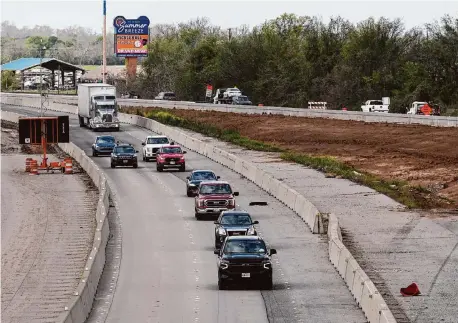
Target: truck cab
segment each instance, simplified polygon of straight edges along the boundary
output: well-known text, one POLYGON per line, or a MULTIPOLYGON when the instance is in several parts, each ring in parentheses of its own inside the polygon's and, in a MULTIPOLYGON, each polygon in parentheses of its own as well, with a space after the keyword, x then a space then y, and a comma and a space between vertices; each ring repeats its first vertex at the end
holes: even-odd
POLYGON ((87 126, 93 130, 110 129, 119 130, 118 107, 116 96, 116 89, 113 85, 96 83, 94 84, 78 84, 78 114, 80 127, 85 126, 87 120, 87 126))
POLYGON ((432 114, 432 110, 430 106, 429 107, 428 102, 416 101, 414 101, 409 108, 405 108, 407 109, 407 114, 420 115, 430 115, 432 114))
POLYGON ((221 212, 235 209, 236 205, 234 197, 239 195, 239 193, 233 191, 231 185, 225 181, 204 181, 200 183, 197 194, 195 198, 195 216, 198 221, 203 215, 214 215, 219 216, 221 212))

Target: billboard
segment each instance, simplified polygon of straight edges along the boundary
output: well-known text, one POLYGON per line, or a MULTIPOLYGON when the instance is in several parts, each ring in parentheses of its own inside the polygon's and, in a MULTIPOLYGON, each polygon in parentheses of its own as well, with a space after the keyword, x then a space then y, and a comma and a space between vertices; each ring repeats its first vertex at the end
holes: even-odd
POLYGON ((149 39, 149 28, 150 20, 145 16, 141 16, 136 19, 127 19, 122 16, 118 16, 113 19, 114 31, 114 46, 116 57, 146 57, 148 53, 147 46, 149 39))

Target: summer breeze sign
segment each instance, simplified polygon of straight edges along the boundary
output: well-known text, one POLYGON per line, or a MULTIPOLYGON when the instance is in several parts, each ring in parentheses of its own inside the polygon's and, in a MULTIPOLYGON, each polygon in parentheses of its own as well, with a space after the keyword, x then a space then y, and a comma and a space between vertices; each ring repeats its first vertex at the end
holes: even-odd
POLYGON ((118 16, 113 20, 114 28, 114 35, 115 53, 117 57, 146 57, 148 53, 147 46, 149 39, 149 28, 150 20, 145 16, 141 16, 136 19, 127 19, 122 16, 118 16))

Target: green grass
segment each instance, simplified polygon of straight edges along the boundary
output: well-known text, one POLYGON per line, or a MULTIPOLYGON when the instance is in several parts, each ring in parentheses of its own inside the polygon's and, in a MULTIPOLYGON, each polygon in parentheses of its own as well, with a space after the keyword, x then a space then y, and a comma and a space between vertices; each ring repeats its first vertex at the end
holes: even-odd
POLYGON ((183 128, 189 130, 252 150, 270 152, 280 152, 280 158, 286 161, 297 163, 320 171, 330 176, 347 179, 359 184, 369 187, 379 192, 388 196, 411 209, 416 208, 421 208, 425 209, 443 206, 451 201, 444 199, 438 198, 434 200, 430 198, 431 193, 427 189, 417 186, 410 186, 406 181, 392 180, 384 180, 372 174, 362 172, 349 165, 328 156, 313 156, 301 153, 294 152, 284 148, 271 144, 251 139, 243 136, 235 130, 228 130, 219 128, 215 126, 179 117, 170 112, 159 109, 144 111, 133 108, 123 108, 123 112, 135 114, 146 117, 167 125, 183 128))

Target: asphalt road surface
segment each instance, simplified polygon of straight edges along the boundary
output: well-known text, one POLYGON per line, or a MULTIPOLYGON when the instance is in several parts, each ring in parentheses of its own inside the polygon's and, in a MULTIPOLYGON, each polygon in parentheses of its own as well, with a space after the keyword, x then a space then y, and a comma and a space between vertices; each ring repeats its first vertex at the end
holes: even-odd
MULTIPOLYGON (((226 168, 200 155, 188 151, 186 173, 167 171, 163 173, 156 172, 154 162, 142 162, 139 152, 139 168, 110 168, 109 157, 92 157, 106 173, 116 196, 122 231, 122 256, 119 276, 107 322, 285 322, 367 322, 361 310, 357 306, 346 286, 328 260, 326 238, 311 234, 309 229, 293 212, 253 184, 226 168), (196 221, 194 217, 193 199, 186 197, 184 178, 194 169, 212 169, 224 180, 228 180, 240 195, 237 199, 238 207, 251 213, 254 219, 259 221, 258 230, 272 248, 276 248, 278 252, 274 257, 274 287, 272 291, 259 291, 256 287, 238 286, 226 291, 218 291, 216 257, 213 253, 213 221, 196 221), (269 206, 249 206, 249 201, 267 201, 269 206)), ((91 155, 91 146, 96 136, 104 133, 78 127, 77 119, 71 114, 70 122, 71 140, 91 155)), ((131 143, 141 152, 141 140, 152 132, 123 123, 121 132, 111 132, 118 140, 131 143)), ((36 116, 36 110, 3 105, 3 110, 36 116)))

